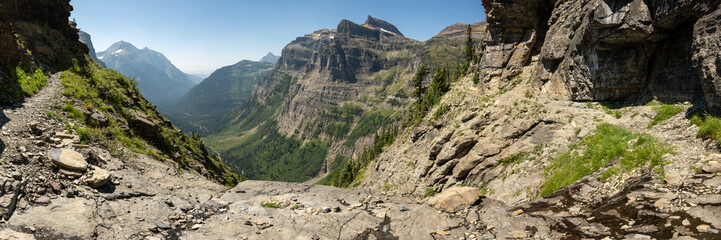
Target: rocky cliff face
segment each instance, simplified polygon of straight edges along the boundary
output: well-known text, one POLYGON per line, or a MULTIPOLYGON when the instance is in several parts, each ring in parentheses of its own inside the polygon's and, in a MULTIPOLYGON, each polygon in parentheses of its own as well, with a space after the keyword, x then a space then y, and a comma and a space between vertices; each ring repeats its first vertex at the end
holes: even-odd
POLYGON ((88 49, 78 42, 78 31, 68 24, 69 11, 73 9, 67 1, 44 1, 32 2, 8 0, 3 2, 0 8, 0 55, 0 64, 4 67, 0 76, 0 91, 1 95, 0 102, 9 103, 23 97, 18 93, 19 85, 14 75, 8 73, 14 72, 15 67, 22 63, 22 67, 26 72, 41 66, 46 67, 68 66, 73 64, 72 59, 81 55, 88 49), (59 9, 63 11, 53 11, 59 9))
POLYGON ((489 33, 480 67, 485 73, 486 82, 493 84, 518 74, 519 67, 530 65, 534 56, 539 64, 538 77, 546 92, 576 101, 605 101, 644 98, 653 98, 665 101, 707 101, 710 106, 718 105, 710 79, 704 77, 709 75, 709 63, 704 64, 692 60, 714 58, 708 49, 714 45, 698 39, 709 36, 709 30, 714 28, 708 20, 713 18, 713 11, 718 8, 719 1, 685 1, 669 3, 661 1, 640 1, 520 1, 504 2, 484 1, 489 20, 489 33))
POLYGON ((79 40, 87 45, 88 49, 89 49, 88 53, 92 59, 99 63, 100 63, 101 66, 105 67, 105 63, 98 59, 95 48, 94 48, 90 34, 87 33, 83 31, 79 31, 79 40))

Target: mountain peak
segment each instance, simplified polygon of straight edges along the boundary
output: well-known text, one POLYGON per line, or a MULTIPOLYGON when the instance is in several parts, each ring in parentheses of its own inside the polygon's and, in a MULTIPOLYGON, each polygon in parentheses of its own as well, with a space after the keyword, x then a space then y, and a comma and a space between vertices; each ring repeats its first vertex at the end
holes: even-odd
POLYGON ((274 54, 271 52, 268 53, 268 54, 260 59, 260 63, 261 62, 273 63, 274 65, 279 59, 281 57, 274 54))
POLYGON ((365 23, 365 25, 371 26, 380 29, 381 31, 393 33, 403 36, 403 34, 392 24, 383 20, 375 18, 370 15, 368 15, 368 17, 365 23))
MULTIPOLYGON (((118 41, 106 49, 105 52, 112 53, 113 53, 120 50, 135 52, 140 50, 132 44, 128 42, 122 41, 118 41)), ((102 52, 98 54, 100 55, 104 55, 102 52)))

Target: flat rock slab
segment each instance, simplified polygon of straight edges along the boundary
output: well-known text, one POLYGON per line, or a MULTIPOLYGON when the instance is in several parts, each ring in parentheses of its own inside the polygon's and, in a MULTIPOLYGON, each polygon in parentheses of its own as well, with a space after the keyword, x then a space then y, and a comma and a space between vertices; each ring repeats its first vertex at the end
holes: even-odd
MULTIPOLYGON (((376 191, 360 189, 342 189, 326 186, 294 183, 256 181, 249 180, 240 183, 217 200, 228 205, 229 211, 214 215, 205 220, 202 226, 196 230, 184 230, 179 239, 354 239, 430 239, 430 234, 438 230, 453 229, 464 221, 460 218, 455 218, 448 214, 443 214, 425 204, 415 202, 413 198, 397 197, 385 197, 376 191), (283 201, 291 199, 292 204, 281 209, 261 207, 261 202, 273 199, 283 201), (317 212, 307 210, 324 208, 339 209, 341 211, 317 212), (305 209, 293 209, 295 203, 303 204, 305 209), (368 199, 374 199, 368 204, 359 204, 368 199), (377 202, 381 197, 383 202, 377 202), (404 206, 403 211, 398 206, 404 206)), ((457 230, 447 230, 450 234, 446 236, 436 236, 436 239, 457 239, 464 235, 465 229, 458 228, 457 230)))
POLYGON ((455 212, 462 209, 464 207, 470 206, 478 201, 482 195, 480 189, 473 187, 454 187, 447 189, 436 195, 432 197, 428 200, 428 204, 438 209, 448 212, 455 212))
POLYGON ((49 151, 50 158, 53 163, 61 167, 79 171, 84 171, 88 169, 88 164, 83 156, 79 153, 71 149, 62 149, 56 148, 49 151))
POLYGON ((25 212, 18 212, 8 221, 8 225, 13 226, 33 226, 37 228, 48 228, 57 230, 58 233, 79 237, 83 239, 91 239, 97 219, 93 219, 95 202, 81 198, 75 198, 71 199, 65 198, 59 198, 52 201, 51 205, 34 207, 25 212))
POLYGON ((35 240, 36 238, 31 234, 24 233, 18 232, 8 228, 1 230, 0 233, 0 239, 17 240, 35 240))

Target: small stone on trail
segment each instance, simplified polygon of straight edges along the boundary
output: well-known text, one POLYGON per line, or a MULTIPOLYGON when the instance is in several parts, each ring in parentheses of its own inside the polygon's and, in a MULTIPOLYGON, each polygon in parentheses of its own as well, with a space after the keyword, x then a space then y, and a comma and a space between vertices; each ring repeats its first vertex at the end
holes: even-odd
POLYGON ((49 197, 45 196, 42 196, 38 198, 34 201, 37 204, 45 205, 50 204, 51 201, 49 197))

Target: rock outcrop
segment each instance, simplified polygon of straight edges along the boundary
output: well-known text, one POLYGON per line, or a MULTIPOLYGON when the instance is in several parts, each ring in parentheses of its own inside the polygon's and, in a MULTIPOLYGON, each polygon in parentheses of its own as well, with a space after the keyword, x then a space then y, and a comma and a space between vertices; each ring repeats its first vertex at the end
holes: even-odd
POLYGON ((88 53, 92 59, 102 65, 100 66, 106 67, 104 62, 102 62, 99 58, 98 60, 97 54, 92 41, 91 35, 86 32, 82 31, 79 31, 79 39, 81 42, 86 44, 89 50, 88 53))
POLYGON ((375 18, 369 15, 365 23, 364 24, 372 27, 380 29, 381 31, 393 33, 402 36, 404 35, 392 24, 383 20, 375 18))
POLYGON ((52 1, 35 1, 9 0, 3 2, 0 8, 0 65, 5 67, 0 75, 0 103, 7 104, 18 100, 23 97, 19 92, 20 86, 12 73, 6 71, 13 70, 22 63, 21 69, 27 71, 33 71, 39 67, 48 66, 69 66, 73 64, 72 58, 80 58, 87 51, 87 47, 78 41, 78 31, 68 23, 69 11, 73 9, 68 0, 52 1))
POLYGON ((498 1, 488 0, 483 2, 487 13, 488 35, 484 42, 485 50, 479 66, 488 88, 498 88, 498 81, 506 81, 518 75, 522 66, 537 65, 536 76, 545 91, 558 97, 578 101, 603 101, 653 99, 672 102, 708 102, 711 111, 715 111, 718 102, 713 85, 718 76, 716 72, 718 46, 715 19, 719 1, 603 1, 591 0, 562 2, 543 0, 521 1, 498 1))

